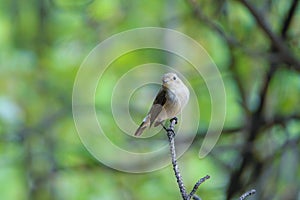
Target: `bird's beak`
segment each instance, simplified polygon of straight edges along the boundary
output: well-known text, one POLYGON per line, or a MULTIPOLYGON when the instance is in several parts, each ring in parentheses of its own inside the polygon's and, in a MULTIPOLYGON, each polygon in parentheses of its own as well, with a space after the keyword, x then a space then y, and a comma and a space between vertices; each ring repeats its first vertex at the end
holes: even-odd
POLYGON ((163 84, 167 83, 168 81, 169 83, 169 79, 167 78, 166 78, 162 80, 163 84))

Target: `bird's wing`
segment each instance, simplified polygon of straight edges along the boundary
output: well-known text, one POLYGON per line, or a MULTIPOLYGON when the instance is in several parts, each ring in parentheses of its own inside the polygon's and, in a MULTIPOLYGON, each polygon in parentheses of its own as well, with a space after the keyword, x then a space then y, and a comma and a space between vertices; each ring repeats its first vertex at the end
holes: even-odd
POLYGON ((167 100, 166 95, 167 92, 165 88, 162 88, 157 95, 149 112, 150 116, 150 127, 151 127, 153 123, 162 110, 162 109, 165 104, 167 100))
POLYGON ((145 123, 148 121, 143 121, 140 125, 139 127, 136 131, 134 135, 136 136, 140 136, 145 129, 146 129, 149 124, 150 123, 145 123))

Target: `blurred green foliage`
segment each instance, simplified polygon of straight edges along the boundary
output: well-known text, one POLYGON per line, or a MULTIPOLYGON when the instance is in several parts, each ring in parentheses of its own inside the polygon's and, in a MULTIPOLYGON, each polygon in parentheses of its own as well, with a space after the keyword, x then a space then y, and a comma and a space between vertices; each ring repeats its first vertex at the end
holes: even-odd
MULTIPOLYGON (((208 126, 211 112, 210 97, 204 81, 195 75, 193 71, 185 71, 189 78, 189 83, 196 88, 201 116, 199 131, 195 142, 179 161, 180 168, 187 188, 192 188, 197 179, 209 174, 212 178, 201 185, 198 193, 202 199, 225 199, 233 171, 241 168, 242 157, 245 145, 253 145, 251 163, 239 177, 244 183, 241 189, 235 192, 235 196, 255 187, 259 193, 252 199, 300 199, 300 179, 299 157, 300 125, 300 82, 299 71, 281 62, 269 83, 260 120, 257 137, 249 144, 245 140, 255 112, 260 103, 261 91, 273 57, 279 56, 272 49, 269 39, 258 26, 254 18, 244 5, 237 1, 198 1, 204 14, 223 31, 240 43, 235 46, 228 45, 223 37, 207 23, 194 15, 189 1, 175 0, 158 1, 110 0, 32 0, 28 1, 12 0, 2 0, 0 6, 0 165, 0 199, 39 200, 70 199, 75 200, 98 199, 104 200, 119 199, 142 199, 146 200, 161 199, 179 199, 180 195, 170 166, 155 172, 143 174, 131 174, 119 172, 102 165, 89 154, 79 139, 73 120, 71 107, 73 85, 77 71, 85 57, 99 43, 112 35, 129 29, 148 26, 167 27, 185 33, 203 45, 218 67, 224 80, 227 96, 227 111, 224 132, 213 152, 206 159, 199 160, 198 153, 204 133, 208 126)), ((110 95, 116 81, 132 67, 149 62, 155 62, 168 65, 167 53, 154 50, 144 50, 130 53, 116 60, 102 81, 101 93, 96 93, 96 108, 103 117, 109 112, 110 95)), ((263 14, 274 32, 279 32, 292 1, 269 0, 252 2, 263 14)), ((291 23, 286 44, 299 59, 300 12, 297 8, 291 23)), ((134 119, 138 124, 153 100, 151 95, 145 99, 135 102, 143 111, 133 107, 130 108, 134 119)), ((119 132, 111 118, 102 120, 111 132, 119 132)), ((111 139, 121 145, 126 141, 112 134, 111 139)), ((155 94, 157 87, 153 88, 155 94)))

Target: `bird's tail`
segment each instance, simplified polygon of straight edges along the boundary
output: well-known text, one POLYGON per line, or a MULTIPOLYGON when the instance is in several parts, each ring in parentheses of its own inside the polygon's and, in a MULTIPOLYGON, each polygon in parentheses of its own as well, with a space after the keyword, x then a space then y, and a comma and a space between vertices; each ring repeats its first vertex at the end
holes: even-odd
POLYGON ((149 116, 147 116, 140 125, 139 127, 136 131, 134 135, 135 136, 140 136, 146 128, 150 125, 150 121, 149 116))

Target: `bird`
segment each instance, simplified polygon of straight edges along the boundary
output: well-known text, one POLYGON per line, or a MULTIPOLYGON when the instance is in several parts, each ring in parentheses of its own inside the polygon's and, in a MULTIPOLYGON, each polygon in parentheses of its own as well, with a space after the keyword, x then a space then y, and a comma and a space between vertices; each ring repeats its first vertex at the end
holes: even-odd
POLYGON ((151 127, 153 124, 155 128, 159 125, 162 125, 165 120, 174 118, 177 114, 181 112, 184 107, 188 102, 189 98, 189 90, 187 87, 177 75, 176 73, 167 73, 162 76, 162 84, 160 89, 148 113, 134 134, 134 136, 140 136, 147 127, 151 127))

